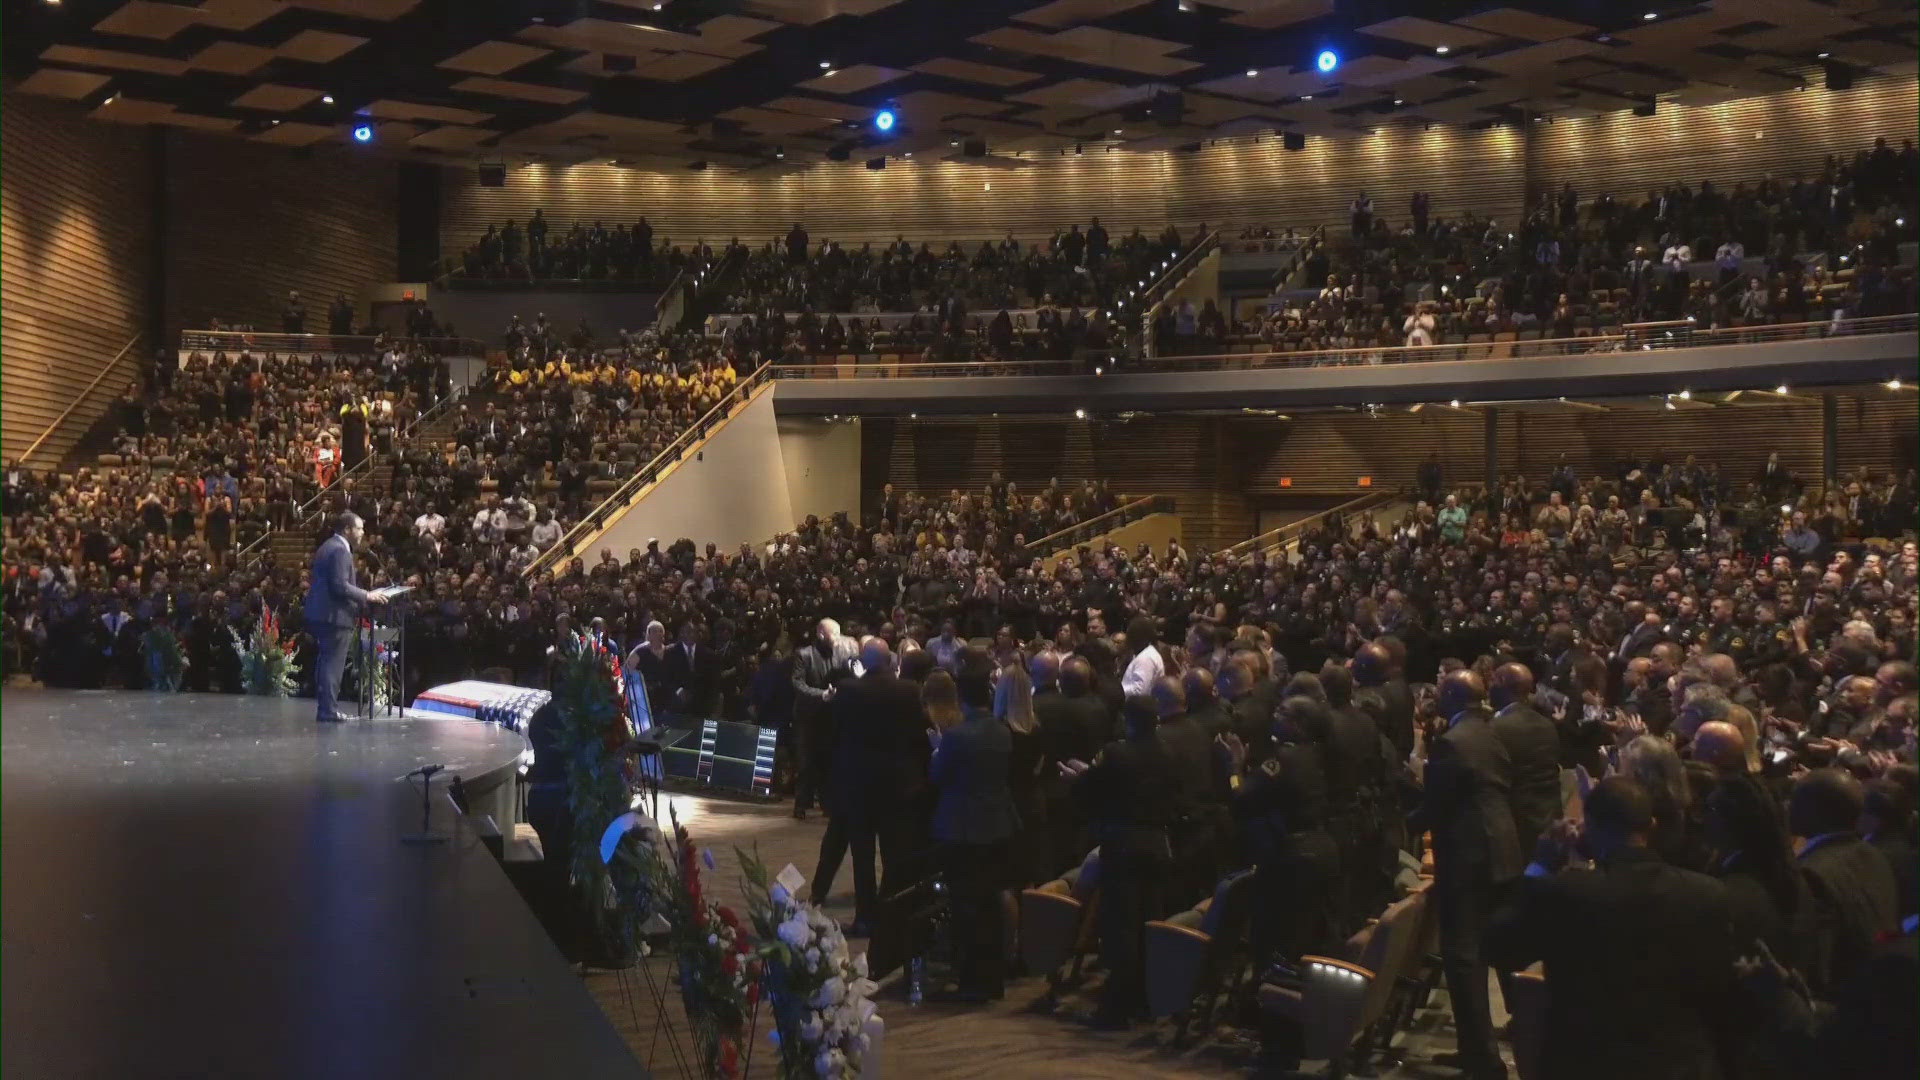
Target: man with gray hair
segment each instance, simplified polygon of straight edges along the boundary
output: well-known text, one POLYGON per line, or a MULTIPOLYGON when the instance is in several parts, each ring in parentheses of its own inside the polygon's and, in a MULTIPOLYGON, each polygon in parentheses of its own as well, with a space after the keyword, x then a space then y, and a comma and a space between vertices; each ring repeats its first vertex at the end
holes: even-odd
POLYGON ((794 818, 803 819, 826 784, 832 742, 831 721, 827 706, 835 694, 835 682, 851 673, 857 643, 841 634, 838 622, 825 617, 816 624, 814 638, 809 646, 795 651, 791 681, 795 694, 793 731, 796 767, 794 818))

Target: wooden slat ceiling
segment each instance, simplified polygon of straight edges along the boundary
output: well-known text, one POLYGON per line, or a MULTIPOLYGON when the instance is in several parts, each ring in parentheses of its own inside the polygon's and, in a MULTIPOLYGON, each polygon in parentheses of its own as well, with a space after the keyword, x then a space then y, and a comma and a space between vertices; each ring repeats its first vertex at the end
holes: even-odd
POLYGON ((162 122, 257 136, 268 119, 346 133, 364 117, 379 131, 372 152, 453 160, 573 161, 602 156, 785 169, 818 162, 837 140, 858 160, 982 136, 1025 151, 1069 147, 1098 133, 1122 151, 1162 153, 1193 139, 1282 130, 1335 139, 1365 138, 1382 125, 1485 125, 1515 121, 1523 110, 1573 118, 1627 109, 1657 98, 1700 104, 1771 92, 1818 74, 1821 53, 1870 82, 1876 71, 1912 72, 1920 22, 1911 0, 1709 0, 1648 21, 1639 6, 1587 7, 1580 22, 1545 0, 1476 9, 1387 0, 1356 15, 1327 0, 1200 0, 1186 5, 1144 0, 764 0, 727 5, 641 0, 585 0, 577 5, 423 4, 413 0, 69 0, 28 6, 8 23, 7 59, 27 92, 97 104, 113 93, 167 107, 162 122), (860 125, 811 145, 793 138, 814 126, 782 114, 863 122, 891 107, 903 121, 888 137, 860 125), (1333 72, 1316 71, 1313 56, 1331 40, 1347 53, 1333 72), (582 114, 629 121, 580 132, 582 114))

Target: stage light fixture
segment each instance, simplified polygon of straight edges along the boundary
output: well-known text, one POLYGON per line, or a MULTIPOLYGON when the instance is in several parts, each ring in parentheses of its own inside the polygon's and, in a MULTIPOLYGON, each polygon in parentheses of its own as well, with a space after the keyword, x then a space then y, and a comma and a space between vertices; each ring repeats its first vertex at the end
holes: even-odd
POLYGON ((874 124, 877 130, 883 132, 889 132, 894 128, 896 121, 896 114, 891 110, 882 110, 874 117, 874 124))
POLYGON ((1340 57, 1331 49, 1320 51, 1315 60, 1316 68, 1323 73, 1330 73, 1338 67, 1340 57))
POLYGON ((363 124, 355 127, 352 131, 352 136, 354 140, 363 144, 372 141, 374 134, 374 129, 369 125, 363 124))
POLYGON ((323 104, 330 105, 334 104, 335 100, 333 96, 329 94, 322 96, 321 100, 323 104))

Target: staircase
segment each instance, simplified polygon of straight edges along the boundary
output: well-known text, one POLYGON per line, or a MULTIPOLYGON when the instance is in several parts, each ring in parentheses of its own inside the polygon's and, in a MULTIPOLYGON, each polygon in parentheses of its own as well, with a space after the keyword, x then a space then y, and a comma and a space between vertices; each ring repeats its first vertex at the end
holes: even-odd
MULTIPOLYGON (((328 489, 285 529, 272 531, 263 538, 261 550, 277 568, 296 570, 306 567, 319 540, 325 516, 332 511, 332 497, 337 487, 328 489)), ((404 436, 396 439, 395 453, 419 447, 442 446, 453 437, 458 414, 450 405, 438 413, 420 421, 404 436)), ((348 475, 356 492, 383 497, 390 491, 393 476, 392 455, 371 455, 364 467, 348 475)), ((484 406, 487 396, 483 391, 458 399, 470 405, 484 406)))

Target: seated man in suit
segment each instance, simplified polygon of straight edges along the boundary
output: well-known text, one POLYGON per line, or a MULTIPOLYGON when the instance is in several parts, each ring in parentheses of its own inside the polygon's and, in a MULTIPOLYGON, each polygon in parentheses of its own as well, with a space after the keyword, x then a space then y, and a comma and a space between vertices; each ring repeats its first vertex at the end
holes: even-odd
POLYGON ((337 695, 348 655, 354 643, 358 619, 365 606, 385 603, 385 598, 358 587, 353 562, 353 550, 365 539, 363 519, 350 511, 341 513, 335 520, 332 534, 317 548, 312 565, 309 590, 303 608, 308 630, 316 639, 319 650, 315 668, 317 721, 327 722, 345 719, 338 714, 337 695))
POLYGON ((1724 886, 1712 877, 1666 864, 1648 845, 1653 828, 1653 801, 1643 786, 1623 774, 1603 778, 1588 795, 1579 846, 1594 860, 1594 868, 1560 870, 1574 845, 1571 829, 1553 829, 1540 841, 1535 859, 1491 920, 1484 940, 1487 960, 1505 971, 1544 961, 1549 994, 1540 1075, 1560 1080, 1639 1078, 1707 1078, 1721 1075, 1718 1060, 1735 993, 1731 914, 1724 886))

